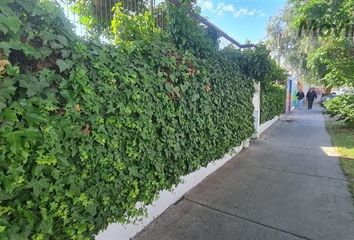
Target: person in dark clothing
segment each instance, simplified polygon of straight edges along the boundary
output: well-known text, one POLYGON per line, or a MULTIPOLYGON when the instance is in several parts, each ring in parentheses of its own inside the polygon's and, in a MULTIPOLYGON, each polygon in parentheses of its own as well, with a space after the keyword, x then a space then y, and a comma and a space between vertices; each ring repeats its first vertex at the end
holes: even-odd
POLYGON ((314 99, 317 99, 317 95, 315 91, 314 92, 314 88, 311 88, 307 94, 306 93, 306 97, 308 102, 308 108, 309 110, 312 109, 312 104, 313 106, 314 99))
POLYGON ((299 90, 296 95, 297 99, 297 107, 300 108, 302 107, 302 104, 305 97, 305 95, 302 90, 299 90))

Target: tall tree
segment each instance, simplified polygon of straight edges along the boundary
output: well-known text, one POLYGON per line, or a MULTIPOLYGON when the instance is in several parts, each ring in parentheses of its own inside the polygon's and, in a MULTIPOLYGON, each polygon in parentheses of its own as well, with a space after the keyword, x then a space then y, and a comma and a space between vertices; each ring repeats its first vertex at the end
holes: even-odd
POLYGON ((301 78, 308 82, 314 83, 315 82, 329 87, 345 85, 354 86, 354 69, 353 18, 354 0, 311 0, 307 1, 295 0, 290 0, 281 14, 272 19, 268 27, 269 39, 269 46, 284 62, 291 70, 301 78))

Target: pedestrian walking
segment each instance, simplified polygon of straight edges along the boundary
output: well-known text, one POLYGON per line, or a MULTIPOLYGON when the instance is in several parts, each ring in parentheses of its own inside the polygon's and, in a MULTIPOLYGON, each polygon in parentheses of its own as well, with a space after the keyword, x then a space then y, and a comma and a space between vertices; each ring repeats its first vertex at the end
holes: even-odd
POLYGON ((310 89, 306 95, 306 98, 308 102, 308 108, 309 110, 312 109, 312 104, 313 106, 314 99, 317 99, 317 95, 315 91, 314 92, 314 88, 310 88, 310 89))
POLYGON ((297 93, 296 95, 297 99, 297 106, 298 108, 302 108, 303 101, 305 97, 305 96, 304 92, 300 89, 297 93))

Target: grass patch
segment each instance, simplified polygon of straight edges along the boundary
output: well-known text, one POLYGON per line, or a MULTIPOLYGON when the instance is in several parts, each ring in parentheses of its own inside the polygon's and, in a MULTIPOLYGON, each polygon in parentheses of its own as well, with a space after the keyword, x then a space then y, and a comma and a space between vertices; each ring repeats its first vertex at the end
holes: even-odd
POLYGON ((333 145, 340 156, 339 158, 340 160, 341 166, 348 179, 349 183, 349 188, 351 193, 354 199, 354 126, 350 126, 342 122, 335 121, 334 119, 328 118, 326 122, 326 127, 328 132, 331 137, 333 145))

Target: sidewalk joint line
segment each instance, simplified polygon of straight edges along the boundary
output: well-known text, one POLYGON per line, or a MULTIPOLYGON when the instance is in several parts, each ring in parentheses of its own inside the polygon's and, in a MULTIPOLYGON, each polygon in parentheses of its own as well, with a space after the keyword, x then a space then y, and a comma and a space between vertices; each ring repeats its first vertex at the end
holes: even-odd
MULTIPOLYGON (((340 181, 347 182, 347 179, 342 178, 338 178, 325 176, 310 174, 298 172, 285 170, 284 169, 280 169, 268 167, 252 165, 249 165, 249 167, 260 168, 271 170, 279 172, 289 173, 290 174, 301 175, 311 177, 322 178, 330 180, 340 181)), ((246 167, 240 167, 243 168, 248 168, 246 167)))
POLYGON ((209 209, 223 214, 227 215, 244 220, 245 221, 255 224, 277 231, 294 236, 298 238, 304 239, 307 240, 313 240, 313 239, 294 233, 275 227, 258 222, 235 214, 229 213, 225 211, 212 207, 196 201, 184 197, 184 199, 188 201, 198 205, 209 209))
MULTIPOLYGON (((297 149, 302 150, 306 150, 311 151, 311 153, 311 154, 315 155, 319 155, 320 154, 316 154, 312 153, 313 152, 313 148, 309 148, 300 146, 296 146, 292 145, 293 146, 280 144, 276 141, 274 141, 267 139, 260 139, 257 141, 261 142, 277 145, 278 147, 282 147, 296 150, 297 149)), ((332 145, 331 147, 333 147, 332 145)))

